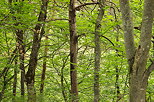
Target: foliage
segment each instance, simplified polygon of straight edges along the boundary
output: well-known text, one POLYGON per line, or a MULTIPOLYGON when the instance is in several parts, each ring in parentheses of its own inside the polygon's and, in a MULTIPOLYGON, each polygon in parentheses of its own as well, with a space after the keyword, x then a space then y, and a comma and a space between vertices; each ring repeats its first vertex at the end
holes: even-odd
MULTIPOLYGON (((64 102, 64 97, 61 91, 64 91, 67 99, 70 100, 70 87, 69 64, 70 66, 69 57, 69 36, 68 13, 68 8, 69 0, 52 0, 49 2, 48 15, 45 30, 45 34, 42 39, 41 46, 39 53, 38 63, 35 76, 35 83, 38 101, 42 100, 42 102, 52 102, 54 99, 54 102, 64 102), (44 57, 46 57, 47 67, 46 73, 45 86, 43 94, 39 94, 39 88, 41 81, 42 66, 44 57), (48 49, 48 53, 47 56, 44 56, 44 49, 46 45, 48 49), (48 37, 48 41, 44 40, 46 35, 48 37), (64 81, 62 87, 61 77, 64 81)), ((116 84, 118 83, 120 92, 120 96, 122 101, 127 101, 128 97, 128 70, 127 72, 128 67, 124 47, 123 33, 121 21, 121 16, 119 10, 119 4, 117 0, 112 0, 112 3, 107 3, 105 8, 105 14, 101 24, 102 24, 101 33, 101 48, 102 52, 101 57, 100 83, 100 90, 101 98, 100 102, 116 102, 117 96, 116 89, 117 91, 116 84), (120 75, 118 79, 116 79, 116 74, 120 75)), ((40 0, 26 0, 22 2, 14 2, 10 5, 6 0, 1 0, 0 3, 0 21, 0 73, 2 73, 3 69, 7 67, 9 68, 9 70, 5 77, 10 78, 14 73, 14 69, 19 67, 19 60, 17 65, 15 65, 14 61, 10 63, 10 59, 13 59, 11 55, 16 47, 16 37, 15 32, 17 29, 24 30, 24 43, 26 48, 25 61, 25 70, 27 71, 28 64, 31 48, 33 32, 35 25, 38 23, 37 20, 40 9, 40 0)), ((93 102, 93 85, 94 53, 94 31, 95 23, 98 12, 98 5, 88 5, 81 8, 81 10, 76 12, 77 20, 78 46, 78 62, 77 66, 78 72, 79 98, 81 102, 93 102)), ((132 0, 131 4, 131 8, 133 12, 134 20, 134 26, 138 26, 141 24, 141 20, 142 16, 141 13, 143 10, 143 3, 139 0, 132 0)), ((13 79, 11 79, 7 85, 3 99, 3 102, 11 102, 13 97, 12 92, 13 79)), ((149 80, 149 84, 147 92, 147 97, 150 101, 149 102, 154 101, 153 94, 154 93, 153 86, 153 73, 149 80)), ((18 73, 17 92, 15 98, 17 100, 23 99, 20 96, 20 69, 18 69, 18 73)), ((136 45, 139 40, 139 35, 140 31, 135 29, 135 39, 136 45)), ((2 91, 5 79, 1 77, 0 82, 0 91, 2 91)), ((91 2, 90 0, 80 0, 82 3, 91 2)), ((153 48, 151 48, 150 56, 153 54, 153 48)), ((18 53, 16 52, 15 54, 18 60, 18 53)), ((27 97, 27 91, 25 95, 27 97)))

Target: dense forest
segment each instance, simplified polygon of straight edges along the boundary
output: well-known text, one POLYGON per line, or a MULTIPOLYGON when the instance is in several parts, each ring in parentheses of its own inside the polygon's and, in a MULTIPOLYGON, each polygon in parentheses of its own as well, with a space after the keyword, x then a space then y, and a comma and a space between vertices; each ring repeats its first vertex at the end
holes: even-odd
POLYGON ((154 75, 152 71, 154 70, 154 33, 153 35, 154 0, 0 0, 0 102, 154 102, 154 75))

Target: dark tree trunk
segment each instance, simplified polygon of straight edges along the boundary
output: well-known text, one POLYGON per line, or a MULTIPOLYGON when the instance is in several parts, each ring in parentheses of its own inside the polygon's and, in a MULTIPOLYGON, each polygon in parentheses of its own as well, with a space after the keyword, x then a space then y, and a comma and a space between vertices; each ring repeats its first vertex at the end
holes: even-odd
POLYGON ((32 50, 30 56, 29 65, 28 70, 26 74, 26 80, 28 95, 28 102, 36 102, 36 94, 34 85, 35 79, 34 80, 35 75, 35 71, 37 64, 38 50, 39 52, 40 47, 41 39, 44 33, 45 33, 44 28, 45 24, 44 23, 46 19, 47 13, 47 8, 48 0, 42 0, 42 3, 40 13, 38 19, 39 22, 42 22, 42 24, 38 23, 38 25, 37 23, 34 29, 35 30, 34 32, 33 39, 32 50))
MULTIPOLYGON (((119 81, 120 73, 119 65, 117 65, 115 66, 116 76, 116 80, 115 84, 116 92, 116 98, 117 96, 116 102, 119 102, 121 100, 122 96, 120 94, 120 85, 119 81)), ((119 25, 117 25, 115 29, 117 31, 116 42, 119 42, 119 36, 120 32, 119 31, 119 25)), ((115 52, 116 50, 116 57, 120 58, 119 52, 120 51, 116 49, 115 52)), ((120 45, 116 44, 117 47, 120 47, 118 46, 120 45)), ((118 64, 118 61, 117 62, 118 64)))
POLYGON ((71 62, 70 66, 70 70, 71 86, 71 98, 72 102, 78 102, 78 89, 77 85, 78 87, 77 78, 77 68, 76 70, 77 64, 77 45, 78 41, 76 40, 78 40, 76 30, 76 17, 75 4, 75 0, 70 0, 69 11, 69 22, 70 38, 70 64, 71 62))
POLYGON ((23 39, 24 41, 24 34, 23 30, 18 30, 16 31, 17 41, 17 45, 19 53, 19 57, 20 65, 19 67, 21 71, 21 81, 20 79, 21 87, 21 94, 23 97, 25 92, 23 91, 25 91, 24 86, 25 74, 24 63, 24 59, 25 49, 23 39))
MULTIPOLYGON (((118 67, 120 66, 117 65, 115 66, 116 76, 115 86, 116 90, 116 98, 117 96, 116 102, 119 102, 122 97, 120 94, 120 87, 119 78, 120 74, 119 76, 120 70, 118 67)), ((118 25, 116 29, 117 31, 116 41, 119 42, 119 30, 118 25)), ((116 51, 116 56, 119 57, 120 57, 118 53, 120 52, 117 50, 116 51)), ((117 44, 116 46, 118 46, 117 44)))
MULTIPOLYGON (((13 96, 12 101, 15 102, 16 91, 17 83, 17 68, 15 66, 14 70, 14 74, 13 87, 13 96)), ((15 65, 17 65, 17 58, 15 61, 15 65)))
POLYGON ((46 46, 48 42, 47 43, 48 37, 46 35, 45 42, 44 55, 43 64, 43 68, 41 78, 40 91, 40 93, 43 93, 44 87, 45 74, 46 70, 46 65, 47 61, 46 57, 47 55, 48 47, 46 46))
POLYGON ((63 59, 63 64, 61 70, 61 84, 62 94, 65 101, 66 102, 68 102, 67 95, 65 87, 64 80, 66 82, 64 75, 64 69, 68 60, 69 56, 67 56, 67 57, 63 59))

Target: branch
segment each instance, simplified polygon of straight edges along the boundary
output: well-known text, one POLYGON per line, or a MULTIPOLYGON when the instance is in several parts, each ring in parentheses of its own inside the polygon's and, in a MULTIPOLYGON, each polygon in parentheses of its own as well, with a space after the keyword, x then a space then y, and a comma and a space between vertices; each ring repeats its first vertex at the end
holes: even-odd
POLYGON ((45 22, 55 21, 60 20, 67 20, 68 21, 70 19, 64 19, 58 18, 60 19, 54 19, 46 20, 45 22))
POLYGON ((95 2, 91 3, 85 3, 80 5, 74 8, 77 10, 79 10, 81 7, 89 5, 99 4, 99 2, 95 2))
POLYGON ((154 61, 153 61, 146 71, 145 74, 145 76, 149 77, 151 72, 154 70, 154 61))
POLYGON ((100 36, 104 38, 107 40, 114 46, 115 46, 113 42, 108 38, 102 35, 100 36))
POLYGON ((6 82, 7 83, 14 78, 15 75, 11 76, 8 80, 7 78, 6 82))
MULTIPOLYGON (((6 63, 8 64, 12 64, 12 63, 17 56, 15 55, 17 50, 17 49, 16 47, 11 55, 11 57, 10 57, 8 62, 6 63)), ((7 71, 11 68, 7 67, 4 67, 4 68, 0 74, 0 78, 7 72, 9 72, 7 71)))
POLYGON ((78 38, 83 36, 87 36, 86 35, 84 32, 83 34, 81 34, 77 36, 78 38))

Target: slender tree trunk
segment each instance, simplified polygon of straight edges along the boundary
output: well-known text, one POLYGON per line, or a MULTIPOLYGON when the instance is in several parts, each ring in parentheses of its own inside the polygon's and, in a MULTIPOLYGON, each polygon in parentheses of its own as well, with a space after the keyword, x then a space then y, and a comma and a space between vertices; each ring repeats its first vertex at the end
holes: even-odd
POLYGON ((48 38, 47 35, 45 38, 45 42, 44 55, 43 64, 43 68, 41 78, 40 91, 40 93, 43 93, 44 87, 44 83, 45 77, 46 67, 47 59, 46 59, 48 48, 46 45, 49 43, 47 42, 48 38))
POLYGON ((28 102, 36 102, 36 94, 34 85, 35 79, 34 80, 35 75, 35 71, 37 64, 38 50, 39 52, 40 47, 41 39, 44 33, 45 33, 44 28, 45 24, 44 23, 46 19, 47 14, 47 10, 48 0, 42 0, 42 3, 40 13, 38 19, 39 22, 42 22, 42 24, 38 23, 38 25, 37 23, 34 29, 35 30, 34 32, 33 39, 32 50, 30 55, 29 66, 28 70, 26 74, 26 82, 27 86, 28 98, 28 102))
POLYGON ((19 57, 20 65, 19 67, 21 71, 21 81, 20 79, 21 87, 21 95, 24 96, 25 91, 24 93, 25 90, 24 86, 25 74, 24 63, 24 59, 25 49, 23 39, 24 41, 24 34, 23 30, 17 30, 16 33, 17 38, 17 42, 18 44, 17 45, 19 53, 19 57))
MULTIPOLYGON (((116 65, 115 67, 116 73, 116 80, 115 85, 116 91, 116 95, 117 99, 116 97, 116 102, 120 102, 119 101, 122 97, 120 94, 120 89, 119 78, 120 74, 119 76, 120 69, 118 67, 120 66, 116 65)), ((116 41, 119 42, 119 30, 118 25, 116 29, 117 31, 116 41)), ((117 50, 116 51, 116 56, 119 57, 120 57, 118 53, 120 52, 117 50)), ((117 45, 116 45, 117 47, 119 46, 117 45)))
POLYGON ((101 53, 100 42, 100 38, 101 24, 102 19, 104 15, 104 11, 103 7, 104 3, 104 0, 99 0, 100 4, 99 7, 99 11, 98 16, 96 20, 95 31, 95 51, 94 49, 95 57, 95 61, 94 76, 94 102, 99 102, 100 98, 100 94, 99 91, 100 93, 99 84, 99 77, 100 65, 101 53))
MULTIPOLYGON (((118 65, 115 65, 115 73, 116 71, 115 78, 115 88, 116 98, 116 102, 120 102, 119 101, 122 97, 120 95, 120 91, 119 78, 119 72, 120 70, 118 65)), ((116 25, 116 26, 113 31, 114 31, 118 32, 116 34, 116 42, 119 42, 119 33, 120 35, 119 29, 119 25, 116 25)), ((115 22, 119 23, 118 22, 118 18, 116 17, 115 10, 112 8, 110 8, 110 13, 114 18, 115 16, 115 22)), ((114 6, 114 4, 110 2, 113 2, 113 0, 109 0, 109 3, 108 1, 109 4, 106 4, 112 7, 114 6)), ((121 57, 119 55, 119 51, 116 49, 115 48, 116 56, 117 57, 121 57)), ((118 47, 120 46, 118 44, 114 44, 116 45, 112 45, 118 47)), ((113 100, 114 102, 114 99, 113 100)))
POLYGON ((69 56, 67 56, 67 57, 63 59, 63 64, 61 70, 61 84, 62 94, 65 101, 66 102, 68 102, 68 100, 65 86, 64 81, 66 81, 64 77, 64 69, 68 60, 69 56))
MULTIPOLYGON (((19 54, 19 58, 20 64, 19 68, 21 71, 21 78, 20 82, 21 86, 21 95, 24 96, 24 89, 25 91, 24 86, 24 79, 25 75, 24 62, 24 57, 25 51, 24 44, 23 39, 24 41, 24 31, 21 29, 16 29, 15 33, 16 31, 16 35, 17 39, 16 37, 17 43, 17 45, 19 54)), ((12 6, 12 2, 14 2, 12 0, 8 0, 10 7, 12 6)), ((17 23, 13 25, 17 26, 22 23, 18 22, 17 23)), ((11 8, 10 10, 13 15, 14 13, 14 12, 11 8)), ((16 20, 16 17, 13 16, 13 18, 12 16, 13 20, 16 20)), ((25 0, 19 1, 18 0, 15 2, 21 2, 25 0)), ((20 11, 17 11, 17 13, 20 13, 20 11)))
POLYGON ((129 0, 120 0, 120 6, 122 14, 124 30, 125 43, 126 51, 129 66, 130 84, 129 82, 130 92, 129 90, 130 98, 130 102, 145 102, 146 100, 146 91, 148 80, 148 78, 150 74, 154 68, 154 61, 147 69, 146 67, 149 51, 151 44, 152 27, 153 17, 152 13, 154 1, 152 0, 144 0, 144 8, 142 20, 142 26, 141 31, 140 42, 138 47, 135 52, 134 42, 133 35, 133 27, 132 20, 130 14, 129 0))
POLYGON ((76 70, 77 64, 77 44, 78 40, 77 42, 78 39, 76 31, 76 16, 75 5, 75 1, 77 0, 70 0, 69 11, 69 22, 70 38, 70 70, 71 86, 71 98, 72 102, 78 102, 78 89, 77 85, 78 87, 77 82, 77 68, 76 70))
MULTIPOLYGON (((116 80, 115 84, 116 92, 116 98, 117 96, 116 102, 119 102, 122 97, 120 94, 121 94, 120 91, 119 77, 120 77, 119 73, 120 73, 119 65, 117 65, 115 66, 116 74, 116 80)), ((119 29, 119 25, 117 25, 115 29, 117 32, 116 38, 116 42, 119 42, 119 33, 120 35, 119 29)), ((118 57, 120 57, 119 52, 116 48, 115 53, 116 51, 116 57, 120 58, 118 57)), ((116 43, 116 47, 119 47, 118 43, 117 45, 116 43)), ((117 63, 118 63, 118 62, 117 61, 117 63)))
MULTIPOLYGON (((15 102, 16 91, 17 83, 17 68, 15 66, 14 71, 14 75, 13 88, 13 96, 12 101, 15 102)), ((15 65, 17 65, 17 58, 15 61, 15 65)))

